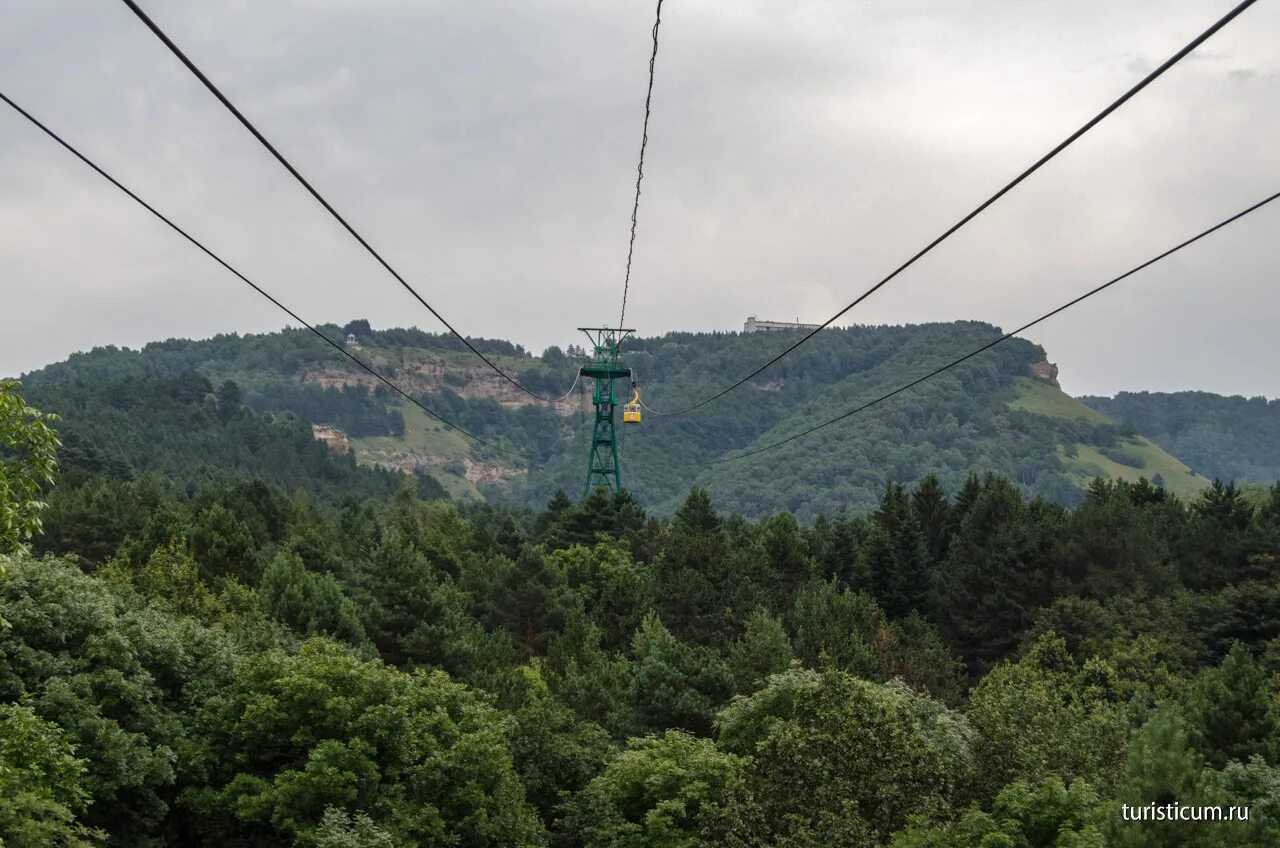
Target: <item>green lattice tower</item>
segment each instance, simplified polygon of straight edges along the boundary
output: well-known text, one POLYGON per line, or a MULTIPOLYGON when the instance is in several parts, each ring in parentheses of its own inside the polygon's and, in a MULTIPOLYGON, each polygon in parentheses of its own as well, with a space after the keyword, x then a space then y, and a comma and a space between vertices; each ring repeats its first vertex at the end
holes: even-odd
POLYGON ((615 492, 622 490, 620 453, 615 431, 615 414, 618 401, 615 389, 615 381, 621 379, 629 381, 632 371, 619 360, 619 350, 622 340, 635 331, 630 329, 596 327, 592 328, 579 328, 592 342, 592 360, 580 368, 580 376, 592 378, 595 382, 593 398, 595 417, 589 454, 585 491, 588 495, 595 487, 603 486, 615 492))

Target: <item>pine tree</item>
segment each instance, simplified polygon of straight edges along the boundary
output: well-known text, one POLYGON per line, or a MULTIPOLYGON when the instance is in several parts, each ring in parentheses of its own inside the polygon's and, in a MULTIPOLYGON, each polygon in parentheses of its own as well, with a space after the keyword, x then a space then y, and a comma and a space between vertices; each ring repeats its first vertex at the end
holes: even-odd
POLYGON ((1241 490, 1233 483, 1224 484, 1216 479, 1209 489, 1205 490, 1200 500, 1195 507, 1195 511, 1200 515, 1211 519, 1224 530, 1239 531, 1246 529, 1252 517, 1252 508, 1245 499, 1241 490))
POLYGON ((1134 817, 1140 814, 1135 808, 1166 805, 1175 802, 1189 805, 1211 801, 1203 760, 1189 743, 1187 726, 1175 712, 1162 711, 1156 713, 1142 728, 1131 743, 1127 758, 1126 773, 1116 793, 1115 810, 1101 821, 1108 832, 1107 844, 1119 848, 1162 848, 1173 845, 1189 845, 1222 846, 1221 842, 1207 840, 1204 831, 1189 831, 1189 823, 1176 821, 1143 821, 1125 820, 1126 811, 1122 805, 1128 805, 1127 815, 1134 817), (1189 842, 1189 834, 1197 838, 1189 842))
POLYGON ((1042 504, 1036 511, 1024 506, 1016 489, 1004 478, 988 477, 982 485, 983 491, 973 500, 952 543, 938 588, 939 615, 949 641, 974 673, 984 673, 992 663, 1011 652, 1037 612, 1051 597, 1051 581, 1046 579, 1050 552, 1057 535, 1054 527, 1036 522, 1037 512, 1046 512, 1042 504))
POLYGON ((512 635, 525 650, 531 653, 541 652, 549 631, 560 628, 551 603, 558 581, 558 575, 539 548, 526 547, 520 554, 506 581, 505 623, 512 635))
POLYGON ((549 500, 545 509, 538 517, 535 527, 535 536, 540 539, 544 539, 566 511, 572 507, 572 503, 563 489, 557 489, 549 500))
POLYGON ((738 694, 748 694, 760 687, 769 676, 786 670, 792 660, 793 654, 790 641, 780 621, 770 616, 764 610, 758 610, 747 619, 743 634, 731 645, 728 656, 728 662, 738 694))
POLYGON ((1242 643, 1236 642, 1219 667, 1202 671, 1184 700, 1184 709, 1189 725, 1190 742, 1212 766, 1220 768, 1230 761, 1247 762, 1251 756, 1260 755, 1274 765, 1280 754, 1280 723, 1271 702, 1267 674, 1242 643))
POLYGON ((629 736, 671 728, 682 728, 701 735, 710 735, 715 710, 733 694, 731 673, 717 652, 683 643, 668 630, 657 616, 647 616, 633 637, 632 650, 635 658, 634 671, 629 693, 629 736))
POLYGON ((1189 549, 1182 563, 1184 581, 1192 588, 1208 588, 1249 579, 1251 570, 1246 542, 1246 535, 1253 519, 1253 509, 1236 486, 1215 481, 1192 507, 1192 511, 1198 520, 1192 523, 1188 536, 1189 549))
POLYGON ((869 589, 869 582, 865 568, 866 563, 859 552, 864 526, 860 521, 849 517, 843 507, 830 524, 819 559, 820 576, 825 579, 835 578, 845 585, 861 591, 869 589))
POLYGON ((778 606, 788 607, 801 587, 811 575, 812 571, 801 530, 792 513, 778 513, 761 521, 761 540, 767 559, 768 584, 778 606))
POLYGON ((930 473, 918 484, 911 497, 913 514, 922 533, 929 556, 933 564, 941 563, 945 558, 950 539, 951 524, 950 518, 951 507, 945 491, 935 475, 930 473))
POLYGON ((957 532, 978 498, 984 490, 984 484, 977 475, 971 472, 966 478, 964 483, 954 499, 950 514, 950 526, 952 537, 957 532))
POLYGON ((913 511, 911 500, 902 484, 889 483, 878 510, 873 517, 873 525, 866 544, 866 560, 873 593, 880 605, 891 618, 902 617, 913 611, 927 612, 930 593, 930 570, 926 545, 913 511))
POLYGON ((695 487, 677 512, 670 531, 670 539, 662 556, 655 561, 655 603, 665 623, 682 639, 702 643, 710 641, 722 627, 723 613, 728 605, 727 598, 734 588, 725 530, 705 490, 695 487))
POLYGON ((683 504, 676 512, 672 526, 673 534, 704 535, 713 533, 721 528, 721 523, 707 490, 701 487, 694 486, 683 504))

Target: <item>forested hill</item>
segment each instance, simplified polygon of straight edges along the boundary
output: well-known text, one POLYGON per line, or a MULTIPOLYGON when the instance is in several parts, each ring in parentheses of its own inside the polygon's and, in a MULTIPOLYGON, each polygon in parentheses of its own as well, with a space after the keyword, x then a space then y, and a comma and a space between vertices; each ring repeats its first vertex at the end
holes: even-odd
MULTIPOLYGON (((737 461, 715 463, 795 433, 912 380, 999 335, 999 329, 977 322, 856 328, 825 331, 747 385, 686 416, 646 415, 642 426, 623 428, 624 483, 640 503, 668 515, 694 484, 704 485, 725 509, 754 516, 785 509, 806 518, 843 507, 866 510, 878 502, 886 479, 910 483, 931 473, 955 491, 970 472, 996 472, 1013 480, 1023 492, 1072 505, 1092 478, 1151 478, 1174 492, 1190 494, 1208 482, 1135 431, 1059 391, 1040 346, 1015 339, 873 409, 782 448, 737 461)), ((516 458, 477 446, 422 414, 306 331, 156 342, 138 351, 100 347, 24 377, 33 404, 63 415, 62 431, 78 449, 142 471, 181 465, 251 466, 235 428, 215 432, 218 415, 240 427, 269 428, 255 438, 298 439, 314 423, 335 451, 350 451, 337 465, 379 466, 437 480, 454 496, 543 505, 558 488, 578 495, 584 481, 589 425, 589 387, 581 385, 563 404, 538 403, 505 383, 448 336, 403 329, 373 330, 364 320, 322 328, 333 338, 355 337, 352 353, 369 361, 432 409, 516 454, 516 458), (147 397, 161 379, 173 381, 163 403, 147 397), (251 418, 240 420, 230 408, 242 405, 251 418)), ((680 409, 709 395, 794 341, 793 333, 742 334, 672 333, 629 341, 624 349, 651 409, 680 409)), ((507 341, 475 340, 481 350, 535 391, 558 397, 571 387, 580 359, 554 347, 537 357, 507 341)), ((391 478, 343 481, 350 469, 324 471, 334 485, 359 485, 366 492, 395 486, 391 478)), ((272 482, 300 485, 282 466, 272 482)))
POLYGON ((1206 392, 1190 391, 1176 393, 1122 392, 1113 398, 1087 397, 1081 399, 1094 409, 1143 433, 1166 450, 1176 455, 1204 476, 1243 482, 1270 483, 1280 478, 1280 400, 1269 401, 1262 397, 1223 396, 1206 392))
MULTIPOLYGON (((1075 509, 1021 496, 1028 483, 974 474, 951 492, 930 475, 914 486, 884 485, 872 511, 839 510, 804 523, 785 510, 754 520, 723 513, 704 489, 693 487, 667 521, 624 492, 554 497, 540 510, 441 499, 432 479, 359 464, 312 438, 312 424, 267 405, 308 402, 367 434, 351 440, 367 456, 450 446, 381 396, 364 397, 332 362, 310 359, 300 334, 162 345, 143 353, 100 351, 30 377, 30 399, 0 380, 0 845, 171 848, 614 848, 630 846, 921 848, 1280 847, 1280 483, 1254 494, 1217 481, 1188 499, 1148 482, 1093 482, 1075 509), (1129 820, 1123 810, 1164 808, 1250 809, 1248 820, 1129 820), (57 422, 26 406, 26 399, 67 416, 57 422)), ((833 501, 853 490, 825 468, 882 450, 986 451, 981 461, 1042 461, 1061 439, 1061 479, 1106 461, 1129 471, 1173 460, 1043 380, 1022 376, 1042 352, 1019 345, 851 427, 801 467, 774 470, 780 500, 799 479, 833 501)), ((818 348, 843 378, 797 373, 742 394, 739 419, 716 412, 721 431, 700 433, 695 421, 633 433, 630 460, 692 435, 747 444, 812 417, 892 377, 897 359, 926 368, 941 348, 992 329, 965 325, 831 333, 818 348)), ((498 405, 492 430, 528 452, 569 441, 573 412, 518 405, 442 349, 371 346, 363 350, 460 416, 498 405)), ((706 337, 648 342, 654 401, 698 362, 731 368, 779 339, 706 337)), ((567 362, 543 363, 493 346, 495 356, 551 383, 567 362)), ((505 467, 479 453, 460 460, 466 473, 505 467)), ((522 467, 528 487, 544 469, 522 467)))

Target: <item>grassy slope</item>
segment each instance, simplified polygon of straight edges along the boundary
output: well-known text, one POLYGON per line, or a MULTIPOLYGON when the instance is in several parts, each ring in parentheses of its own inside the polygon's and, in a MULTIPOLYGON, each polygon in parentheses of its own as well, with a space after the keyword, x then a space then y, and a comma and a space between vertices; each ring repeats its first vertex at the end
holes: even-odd
MULTIPOLYGON (((1183 463, 1142 436, 1120 439, 1125 452, 1142 458, 1144 465, 1141 469, 1120 463, 1104 455, 1093 445, 1075 444, 1077 456, 1072 457, 1065 454, 1065 446, 1059 449, 1059 455, 1067 467, 1067 473, 1083 486, 1096 477, 1134 481, 1141 477, 1151 478, 1160 473, 1168 490, 1179 495, 1193 495, 1210 483, 1206 478, 1196 475, 1183 463)), ((1025 378, 1018 380, 1018 395, 1009 405, 1015 409, 1051 417, 1078 419, 1099 423, 1110 422, 1106 416, 1047 383, 1025 378)))
POLYGON ((1143 437, 1122 440, 1125 451, 1140 456, 1144 459, 1144 467, 1140 469, 1114 461, 1100 453, 1097 448, 1085 445, 1077 445, 1078 455, 1073 458, 1063 457, 1071 473, 1083 484, 1098 476, 1136 481, 1141 477, 1152 478, 1158 473, 1163 479, 1165 488, 1178 495, 1185 496, 1194 495, 1210 483, 1207 479, 1194 474, 1183 464, 1143 437))
POLYGON ((1118 421, 1126 422, 1206 477, 1270 485, 1280 479, 1280 399, 1267 400, 1261 397, 1225 396, 1203 391, 1159 392, 1119 392, 1115 397, 1081 397, 1082 401, 1118 421))
POLYGON ((1107 423, 1111 419, 1048 383, 1028 378, 1020 378, 1016 381, 1018 392, 1017 397, 1008 404, 1011 408, 1052 417, 1078 419, 1099 423, 1107 423))
MULTIPOLYGON (((412 457, 429 458, 452 457, 455 461, 429 467, 429 473, 442 484, 452 498, 484 500, 476 485, 466 477, 461 466, 461 457, 471 456, 471 442, 455 431, 448 429, 413 404, 403 400, 398 404, 405 421, 404 438, 391 436, 352 438, 351 445, 359 462, 392 466, 396 460, 412 457)), ((430 350, 408 347, 383 348, 367 345, 363 349, 367 356, 381 367, 391 364, 401 371, 431 364, 443 364, 449 377, 444 380, 445 387, 456 391, 479 376, 488 376, 488 370, 468 352, 430 350)), ((490 352, 487 357, 506 373, 518 374, 531 363, 528 358, 490 352)), ((404 374, 397 374, 397 380, 404 381, 404 374)))
MULTIPOLYGON (((419 456, 446 456, 461 457, 470 455, 470 444, 465 437, 453 430, 448 430, 436 420, 430 418, 415 405, 403 400, 400 405, 405 421, 405 433, 403 438, 388 436, 351 438, 351 445, 358 461, 363 463, 390 465, 398 458, 411 454, 419 456)), ((482 498, 474 484, 465 477, 459 466, 447 464, 431 468, 430 472, 445 488, 451 497, 477 499, 482 498)))

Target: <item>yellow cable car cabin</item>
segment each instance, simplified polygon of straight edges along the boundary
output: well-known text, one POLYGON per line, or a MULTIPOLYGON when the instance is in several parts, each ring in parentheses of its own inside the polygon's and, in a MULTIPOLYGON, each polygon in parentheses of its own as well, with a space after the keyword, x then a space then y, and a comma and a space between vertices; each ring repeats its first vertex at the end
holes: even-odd
POLYGON ((641 423, 641 405, 639 401, 640 396, 638 388, 633 382, 633 398, 623 406, 623 423, 641 423))

